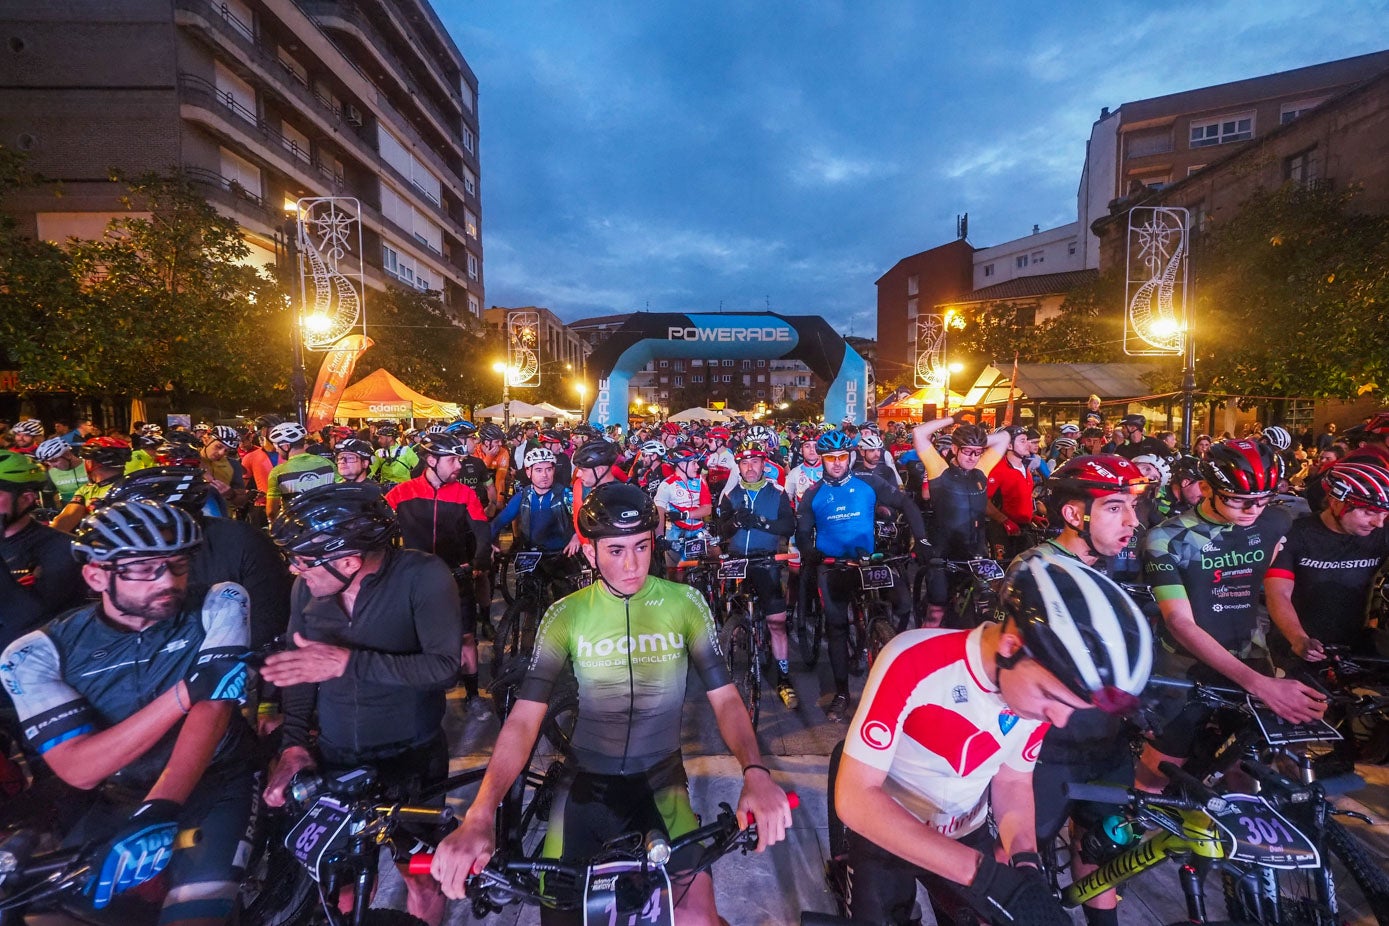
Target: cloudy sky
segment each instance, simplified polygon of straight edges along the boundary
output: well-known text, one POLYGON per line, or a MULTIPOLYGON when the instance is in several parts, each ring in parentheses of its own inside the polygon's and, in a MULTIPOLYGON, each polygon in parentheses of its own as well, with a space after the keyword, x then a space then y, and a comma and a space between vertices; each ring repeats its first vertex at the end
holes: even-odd
POLYGON ((547 305, 565 319, 627 311, 763 311, 825 315, 847 334, 874 335, 875 280, 900 258, 953 239, 956 214, 969 212, 971 243, 983 247, 1076 219, 1076 189, 1090 127, 1104 106, 1384 49, 1386 0, 1197 0, 1193 2, 960 2, 888 0, 433 0, 479 79, 486 294, 489 305, 547 305))

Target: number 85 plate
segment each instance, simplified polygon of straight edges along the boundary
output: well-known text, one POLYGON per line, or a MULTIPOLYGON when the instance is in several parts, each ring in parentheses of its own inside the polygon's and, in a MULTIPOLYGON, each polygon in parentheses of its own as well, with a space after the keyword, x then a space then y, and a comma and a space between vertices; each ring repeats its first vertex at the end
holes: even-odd
POLYGON ((300 819, 285 839, 285 845, 306 868, 316 882, 319 878, 320 863, 325 853, 342 839, 351 820, 349 808, 328 796, 319 796, 313 805, 300 819))

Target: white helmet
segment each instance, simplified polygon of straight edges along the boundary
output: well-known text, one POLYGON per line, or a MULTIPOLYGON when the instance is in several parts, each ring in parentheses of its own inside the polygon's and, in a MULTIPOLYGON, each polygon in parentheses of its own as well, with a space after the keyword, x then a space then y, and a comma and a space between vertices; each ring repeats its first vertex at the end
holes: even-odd
POLYGON ((644 443, 640 449, 641 453, 653 455, 660 458, 664 458, 667 454, 667 450, 664 444, 659 441, 652 440, 644 443))
POLYGON ((1289 431, 1280 426, 1273 425, 1263 429, 1262 436, 1273 448, 1279 451, 1286 451, 1290 449, 1292 442, 1292 437, 1289 431))
POLYGON ((32 418, 23 420, 14 425, 11 429, 13 433, 37 438, 45 434, 43 424, 37 419, 32 418))
POLYGON ((883 450, 883 443, 878 435, 871 433, 861 434, 858 444, 858 449, 863 450, 883 450))
POLYGON ((528 469, 537 464, 542 463, 549 463, 554 464, 557 458, 553 452, 545 448, 535 448, 528 451, 524 457, 524 468, 528 469))
POLYGON ((1146 453, 1134 457, 1132 461, 1135 465, 1147 464, 1153 467, 1159 474, 1158 482, 1159 488, 1167 486, 1171 478, 1171 467, 1166 457, 1153 453, 1146 453))
POLYGON ((278 424, 270 429, 268 436, 271 443, 277 446, 294 444, 307 439, 307 431, 297 422, 291 421, 278 424))
POLYGON ((39 444, 35 450, 34 456, 39 462, 50 463, 72 450, 71 446, 60 437, 52 437, 39 444))

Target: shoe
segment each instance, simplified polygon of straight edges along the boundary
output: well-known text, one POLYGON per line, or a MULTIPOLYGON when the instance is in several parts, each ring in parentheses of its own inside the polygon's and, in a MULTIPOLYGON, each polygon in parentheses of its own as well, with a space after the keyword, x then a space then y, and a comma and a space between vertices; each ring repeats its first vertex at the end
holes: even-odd
POLYGON ((464 706, 465 711, 470 718, 474 720, 481 720, 490 716, 492 712, 484 699, 480 694, 466 698, 464 706))
POLYGON ((867 651, 864 647, 851 655, 849 669, 850 676, 858 677, 865 674, 867 667, 867 651))
POLYGON ((776 682, 776 693, 785 706, 789 709, 794 710, 799 707, 799 697, 788 677, 783 677, 776 682))
POLYGON ((834 722, 846 722, 849 718, 849 697, 845 694, 836 694, 832 699, 826 709, 826 715, 828 719, 834 722))

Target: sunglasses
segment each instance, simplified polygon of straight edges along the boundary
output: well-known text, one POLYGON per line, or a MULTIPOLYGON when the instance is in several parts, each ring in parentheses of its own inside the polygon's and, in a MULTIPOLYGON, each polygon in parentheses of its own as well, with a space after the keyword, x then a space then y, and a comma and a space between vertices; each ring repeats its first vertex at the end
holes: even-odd
POLYGON ((820 454, 822 460, 835 462, 848 460, 851 454, 847 452, 831 452, 820 454))
POLYGON ((331 555, 312 558, 296 555, 290 555, 286 557, 289 566, 296 571, 303 572, 352 555, 358 555, 358 551, 348 550, 350 551, 336 551, 331 555))
POLYGON ((1218 497, 1231 509, 1244 511, 1245 510, 1260 509, 1269 505, 1273 499, 1267 497, 1251 498, 1234 496, 1218 493, 1218 497))
POLYGON ((962 448, 957 450, 955 455, 958 457, 965 457, 976 458, 981 456, 984 452, 984 448, 962 448))
POLYGON ((126 581, 141 582, 149 582, 157 580, 167 572, 178 578, 187 575, 191 569, 191 557, 181 556, 171 558, 118 563, 105 567, 107 571, 126 581))

